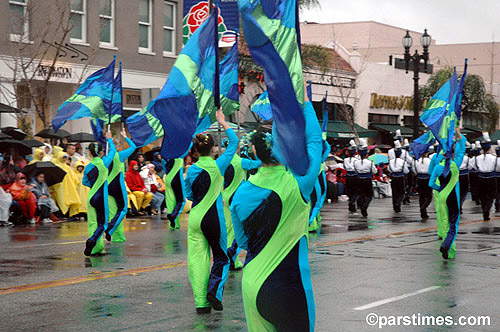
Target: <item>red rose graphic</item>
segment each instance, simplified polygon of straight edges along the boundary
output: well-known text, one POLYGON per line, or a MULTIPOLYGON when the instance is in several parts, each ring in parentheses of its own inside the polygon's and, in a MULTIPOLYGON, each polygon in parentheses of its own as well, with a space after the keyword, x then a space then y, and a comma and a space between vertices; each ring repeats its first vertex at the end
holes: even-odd
MULTIPOLYGON (((209 14, 208 9, 208 2, 201 2, 191 7, 190 11, 187 16, 187 25, 189 26, 190 34, 193 34, 196 30, 207 18, 209 14)), ((220 15, 220 9, 218 9, 218 24, 220 24, 224 21, 220 15)))

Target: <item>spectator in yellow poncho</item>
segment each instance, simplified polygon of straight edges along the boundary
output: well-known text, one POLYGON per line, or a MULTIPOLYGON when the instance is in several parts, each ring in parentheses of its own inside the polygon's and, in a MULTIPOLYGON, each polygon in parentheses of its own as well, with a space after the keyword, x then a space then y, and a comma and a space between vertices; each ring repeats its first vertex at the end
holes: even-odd
POLYGON ((79 208, 79 213, 87 213, 87 205, 86 203, 88 195, 90 188, 82 184, 82 182, 85 166, 89 163, 82 160, 78 160, 74 165, 75 170, 75 175, 78 180, 77 189, 81 203, 80 207, 79 208))
POLYGON ((38 148, 37 148, 34 150, 33 157, 32 161, 28 164, 32 164, 36 162, 41 162, 43 159, 45 155, 44 151, 42 149, 38 148))
POLYGON ((81 201, 77 189, 77 185, 79 182, 73 170, 66 164, 65 159, 66 155, 61 148, 57 146, 53 148, 53 157, 51 161, 56 165, 62 168, 66 173, 63 181, 50 187, 52 194, 58 205, 62 213, 65 214, 69 211, 69 215, 72 216, 78 214, 79 208, 81 201))

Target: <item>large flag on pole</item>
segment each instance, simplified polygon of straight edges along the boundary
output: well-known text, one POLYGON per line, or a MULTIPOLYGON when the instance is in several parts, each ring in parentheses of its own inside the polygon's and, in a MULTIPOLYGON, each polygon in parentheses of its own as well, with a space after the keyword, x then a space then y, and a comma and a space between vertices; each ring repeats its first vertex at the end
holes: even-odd
POLYGON ((229 115, 238 110, 240 105, 239 100, 239 91, 238 65, 239 61, 238 54, 238 42, 236 41, 226 54, 224 58, 220 63, 220 96, 222 109, 225 115, 229 115))
POLYGON ((113 87, 111 105, 109 109, 108 118, 108 123, 112 123, 117 122, 122 120, 123 115, 122 92, 122 64, 120 61, 119 70, 113 82, 113 87))
POLYGON ((238 3, 241 15, 247 43, 252 57, 256 63, 264 68, 264 76, 271 105, 274 123, 273 128, 280 154, 286 164, 296 173, 300 175, 305 174, 309 164, 306 152, 305 139, 305 120, 303 112, 304 89, 301 58, 296 27, 298 23, 296 14, 297 8, 295 0, 239 0, 238 3))
MULTIPOLYGON (((109 123, 109 106, 111 102, 112 92, 114 80, 114 76, 115 58, 107 67, 97 71, 88 77, 82 85, 77 89, 76 93, 72 96, 59 107, 58 112, 52 121, 53 128, 57 131, 67 120, 74 120, 86 117, 90 117, 103 120, 105 123, 109 123)), ((116 119, 112 115, 111 120, 116 119)))
POLYGON ((180 157, 189 147, 197 124, 197 120, 212 111, 214 107, 215 65, 217 43, 214 37, 214 26, 217 15, 215 9, 191 37, 178 57, 171 71, 167 80, 158 97, 151 102, 148 108, 152 115, 159 119, 163 127, 164 133, 161 154, 163 158, 170 159, 180 157))
MULTIPOLYGON (((235 43, 220 64, 221 100, 221 105, 225 114, 229 115, 235 112, 239 107, 238 72, 237 70, 238 66, 237 47, 235 43)), ((144 146, 164 136, 164 131, 159 119, 157 118, 149 111, 150 105, 139 112, 127 118, 126 122, 128 130, 135 145, 139 147, 144 146)), ((195 133, 199 133, 207 130, 215 119, 215 115, 213 112, 198 119, 195 133)))
POLYGON ((445 153, 449 151, 453 142, 453 137, 455 130, 455 126, 458 125, 458 119, 455 111, 457 92, 457 75, 455 69, 452 77, 443 85, 429 101, 420 118, 420 119, 430 130, 441 146, 445 153))

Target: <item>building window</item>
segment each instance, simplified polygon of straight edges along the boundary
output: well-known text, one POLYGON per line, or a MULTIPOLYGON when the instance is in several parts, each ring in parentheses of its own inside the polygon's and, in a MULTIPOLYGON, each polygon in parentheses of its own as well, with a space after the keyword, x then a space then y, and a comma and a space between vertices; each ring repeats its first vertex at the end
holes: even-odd
POLYGON ((139 46, 139 52, 152 52, 152 0, 139 0, 139 46))
POLYGON ((399 124, 398 120, 399 116, 398 115, 394 115, 380 114, 369 113, 368 115, 368 119, 369 123, 389 124, 399 124))
POLYGON ((163 31, 164 43, 163 47, 164 55, 170 55, 175 54, 175 28, 176 22, 175 18, 176 8, 176 4, 171 2, 164 2, 164 16, 163 31))
POLYGON ((29 27, 27 9, 27 0, 9 0, 10 31, 10 37, 11 41, 15 41, 28 40, 29 36, 29 27))
POLYGON ((104 46, 113 47, 115 46, 115 35, 114 31, 115 29, 114 25, 115 9, 115 0, 100 0, 100 12, 99 16, 100 18, 100 46, 104 46))
POLYGON ((72 27, 70 37, 70 42, 82 43, 86 43, 86 16, 87 8, 86 0, 71 0, 71 11, 70 22, 72 27))

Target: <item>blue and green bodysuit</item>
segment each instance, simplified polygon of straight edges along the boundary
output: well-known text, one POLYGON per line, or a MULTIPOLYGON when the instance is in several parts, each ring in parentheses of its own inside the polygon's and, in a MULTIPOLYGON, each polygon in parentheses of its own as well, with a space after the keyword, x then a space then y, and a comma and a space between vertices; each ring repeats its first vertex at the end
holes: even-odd
POLYGON ((94 157, 90 163, 85 167, 82 184, 90 188, 87 200, 88 207, 87 216, 89 231, 89 238, 87 242, 93 242, 95 245, 90 254, 96 254, 101 252, 104 248, 103 239, 101 237, 107 226, 109 214, 108 206, 108 169, 114 157, 116 150, 112 139, 107 139, 109 147, 109 153, 102 158, 94 157))
POLYGON ((441 211, 440 215, 443 220, 437 224, 447 225, 447 229, 444 229, 444 235, 441 245, 440 250, 444 258, 455 258, 456 250, 455 241, 459 225, 460 215, 460 200, 459 171, 458 167, 461 165, 465 152, 465 139, 464 136, 457 142, 455 149, 455 157, 449 161, 449 170, 447 174, 444 173, 446 160, 444 158, 433 168, 429 182, 429 186, 438 192, 438 204, 441 211))
POLYGON ((127 213, 127 206, 128 201, 124 175, 124 161, 134 153, 136 146, 130 138, 125 138, 129 147, 119 152, 115 152, 114 156, 111 163, 108 168, 108 182, 109 204, 109 217, 110 219, 106 231, 106 238, 115 242, 122 242, 126 240, 124 235, 122 222, 127 213))
POLYGON ((229 269, 229 259, 227 255, 227 235, 224 215, 222 194, 224 181, 223 175, 229 166, 238 146, 238 138, 232 129, 227 129, 226 134, 229 139, 229 144, 224 153, 216 160, 209 156, 203 156, 199 158, 198 162, 189 168, 185 180, 185 187, 186 197, 193 202, 188 224, 188 263, 189 277, 193 290, 195 303, 197 308, 206 308, 211 306, 207 298, 215 298, 222 303, 222 296, 229 269), (213 260, 213 265, 210 271, 210 249, 212 250, 213 260))
POLYGON ((320 228, 320 224, 321 220, 320 212, 326 198, 326 191, 327 187, 326 176, 324 169, 324 164, 331 150, 330 145, 324 139, 323 142, 322 162, 317 180, 314 187, 313 191, 311 194, 311 210, 309 220, 309 231, 313 232, 320 228))
POLYGON ((177 158, 175 159, 170 159, 166 161, 162 158, 162 165, 165 172, 165 176, 164 180, 165 184, 165 200, 167 209, 169 213, 167 217, 170 221, 170 228, 174 228, 176 229, 180 228, 179 216, 183 209, 185 204, 184 182, 183 171, 184 162, 183 158, 177 158))
POLYGON ((242 267, 242 263, 237 258, 241 250, 237 245, 235 240, 234 231, 232 223, 231 214, 229 207, 232 201, 234 194, 242 182, 246 181, 247 177, 247 171, 250 170, 255 169, 261 166, 261 161, 242 158, 239 155, 235 154, 229 166, 224 173, 224 190, 222 194, 224 202, 224 213, 226 221, 227 235, 227 244, 228 246, 227 253, 230 259, 230 263, 237 269, 242 267))
POLYGON ((295 175, 284 166, 261 167, 257 173, 239 187, 234 196, 231 206, 231 212, 236 239, 239 246, 247 251, 242 280, 242 291, 247 323, 249 332, 274 331, 313 331, 315 323, 315 310, 308 255, 308 231, 310 211, 310 196, 316 182, 320 170, 322 149, 320 128, 311 102, 307 102, 304 111, 306 122, 306 141, 309 160, 309 168, 304 176, 295 175))

